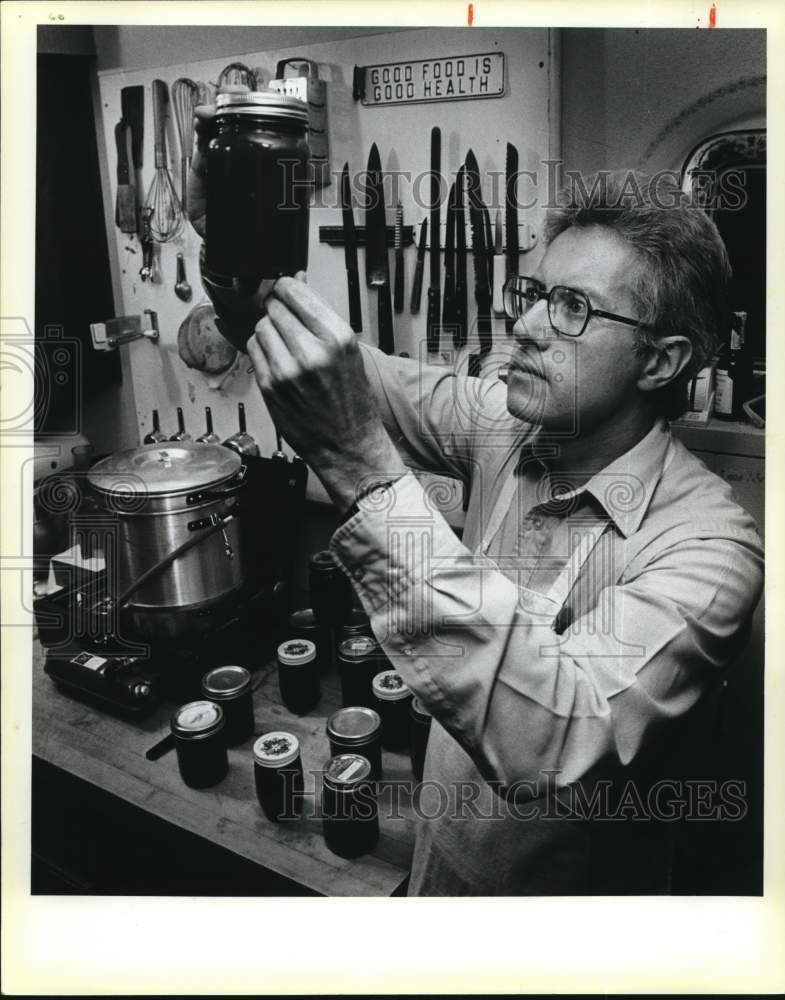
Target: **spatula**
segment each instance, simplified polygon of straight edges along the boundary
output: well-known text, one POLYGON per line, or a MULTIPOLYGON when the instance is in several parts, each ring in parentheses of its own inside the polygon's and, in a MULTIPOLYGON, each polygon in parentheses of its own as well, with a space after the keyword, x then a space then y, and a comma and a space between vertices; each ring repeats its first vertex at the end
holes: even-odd
POLYGON ((121 119, 115 127, 115 136, 117 152, 117 188, 115 221, 120 230, 125 233, 135 233, 137 228, 135 188, 130 182, 127 141, 127 124, 121 119))

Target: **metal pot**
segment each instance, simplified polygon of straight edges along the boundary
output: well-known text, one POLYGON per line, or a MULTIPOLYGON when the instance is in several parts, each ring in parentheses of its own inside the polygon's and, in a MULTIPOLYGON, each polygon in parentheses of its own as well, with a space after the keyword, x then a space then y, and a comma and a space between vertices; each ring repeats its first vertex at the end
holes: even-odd
POLYGON ((117 604, 126 608, 133 630, 142 637, 173 639, 210 628, 210 609, 242 586, 245 574, 238 506, 245 473, 240 457, 220 445, 187 441, 152 444, 110 456, 92 467, 88 477, 100 507, 113 515, 117 524, 116 566, 107 561, 111 592, 117 604))

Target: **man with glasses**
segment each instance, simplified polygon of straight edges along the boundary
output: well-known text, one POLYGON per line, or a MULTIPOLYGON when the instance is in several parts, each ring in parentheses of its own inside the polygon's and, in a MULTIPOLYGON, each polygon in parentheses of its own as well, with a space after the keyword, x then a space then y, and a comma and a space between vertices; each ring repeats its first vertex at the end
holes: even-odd
POLYGON ((741 644, 762 587, 762 548, 752 520, 732 499, 729 488, 672 437, 667 420, 686 410, 686 383, 710 358, 727 321, 728 258, 713 223, 674 189, 637 174, 585 179, 549 216, 546 253, 532 274, 510 278, 504 289, 505 308, 515 322, 506 380, 473 379, 362 347, 349 327, 303 280, 279 279, 248 345, 260 389, 286 438, 316 472, 344 517, 330 545, 354 584, 383 649, 434 718, 428 747, 410 892, 422 895, 667 892, 671 864, 670 819, 685 808, 669 751, 700 725, 700 713, 741 644), (447 474, 465 482, 469 498, 461 541, 411 469, 447 474))

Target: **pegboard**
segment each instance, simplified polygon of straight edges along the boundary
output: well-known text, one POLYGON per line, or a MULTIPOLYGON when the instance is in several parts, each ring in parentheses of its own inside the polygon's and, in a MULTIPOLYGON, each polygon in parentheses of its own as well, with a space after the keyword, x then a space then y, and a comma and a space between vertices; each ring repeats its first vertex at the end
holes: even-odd
MULTIPOLYGON (((430 130, 435 123, 442 128, 442 171, 450 183, 471 147, 476 155, 482 176, 482 193, 493 220, 495 207, 503 204, 506 144, 511 141, 519 151, 519 170, 532 172, 526 205, 519 210, 519 223, 532 233, 531 267, 535 266, 547 192, 551 124, 549 120, 551 70, 547 29, 437 29, 433 28, 356 38, 284 51, 238 53, 212 60, 127 72, 113 70, 98 74, 107 179, 104 195, 113 217, 116 188, 115 124, 121 116, 120 89, 141 84, 145 87, 144 158, 141 187, 145 195, 154 175, 151 82, 158 77, 170 86, 179 76, 214 84, 225 65, 238 59, 253 68, 266 84, 274 75, 277 61, 296 54, 315 61, 327 83, 332 184, 315 192, 310 215, 309 283, 343 316, 349 317, 343 249, 319 242, 319 227, 341 225, 338 177, 345 161, 352 171, 365 171, 371 143, 377 142, 390 191, 386 220, 393 225, 395 201, 402 202, 405 224, 419 229, 429 192, 430 130), (505 53, 505 92, 503 98, 366 108, 352 97, 353 70, 356 65, 451 56, 493 51, 505 53)), ((177 353, 177 329, 194 305, 206 300, 199 280, 198 257, 201 240, 187 223, 179 237, 155 248, 161 282, 142 282, 139 276, 142 258, 140 241, 113 228, 115 287, 120 290, 117 315, 134 315, 148 308, 157 311, 161 336, 157 345, 143 340, 122 348, 133 383, 139 440, 150 430, 152 408, 159 409, 164 431, 176 431, 176 406, 183 407, 188 429, 194 437, 204 432, 204 406, 211 406, 216 432, 223 438, 237 430, 237 402, 245 401, 249 430, 267 456, 275 447, 273 427, 244 355, 228 375, 214 380, 186 367, 177 353), (184 253, 188 279, 195 293, 187 304, 174 295, 177 253, 184 253)), ((411 245, 405 249, 405 312, 394 316, 396 350, 421 358, 425 334, 428 264, 426 259, 422 303, 419 313, 411 315, 408 308, 417 250, 411 245)), ((363 250, 359 252, 363 340, 376 344, 376 295, 365 288, 363 250)), ((172 104, 166 132, 169 168, 179 192, 180 150, 172 104)), ((475 319, 472 255, 467 260, 470 332, 475 319)), ((495 343, 509 342, 502 317, 493 319, 495 343)), ((308 495, 317 500, 326 496, 312 475, 308 495)), ((355 205, 355 223, 362 224, 363 215, 355 205)), ((442 207, 442 223, 446 221, 446 200, 442 207)), ((466 350, 477 349, 471 337, 466 350)), ((390 253, 391 282, 395 266, 390 253)))

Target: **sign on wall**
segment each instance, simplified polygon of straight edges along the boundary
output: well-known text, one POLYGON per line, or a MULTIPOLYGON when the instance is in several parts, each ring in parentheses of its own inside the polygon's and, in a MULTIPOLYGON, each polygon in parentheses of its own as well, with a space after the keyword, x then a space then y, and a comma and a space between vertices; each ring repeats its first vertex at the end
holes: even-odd
POLYGON ((504 53, 496 52, 355 67, 355 90, 365 106, 382 106, 394 104, 409 104, 481 98, 503 97, 504 91, 504 53))

